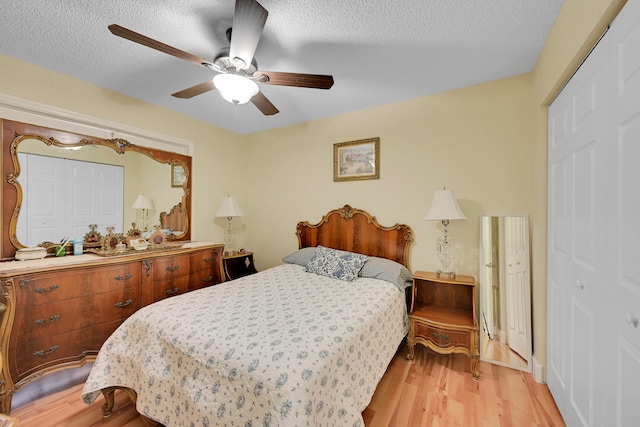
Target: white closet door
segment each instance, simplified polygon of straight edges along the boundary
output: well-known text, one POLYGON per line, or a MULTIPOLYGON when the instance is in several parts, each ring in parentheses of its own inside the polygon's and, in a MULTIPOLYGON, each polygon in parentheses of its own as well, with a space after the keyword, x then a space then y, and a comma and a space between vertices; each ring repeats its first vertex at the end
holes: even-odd
POLYGON ((547 379, 549 387, 567 424, 573 426, 602 426, 603 406, 598 396, 604 386, 603 364, 604 360, 604 308, 602 304, 605 293, 605 242, 606 98, 607 52, 601 41, 549 108, 549 147, 548 290, 548 359, 547 379))
POLYGON ((123 232, 123 214, 124 170, 122 166, 107 165, 31 154, 21 154, 22 169, 20 179, 28 198, 22 207, 18 223, 19 241, 27 245, 36 245, 45 241, 58 242, 63 236, 81 238, 87 233, 89 224, 98 224, 100 232, 105 232, 107 226, 114 226, 117 232, 123 232))
POLYGON ((71 233, 71 237, 81 237, 88 232, 88 224, 98 224, 100 232, 104 233, 107 226, 114 226, 116 232, 123 233, 123 190, 124 170, 122 166, 117 166, 80 161, 68 160, 66 169, 67 197, 67 208, 68 228, 71 233))
POLYGON ((608 419, 611 426, 640 426, 640 395, 637 388, 640 383, 640 283, 640 1, 630 1, 616 20, 608 34, 611 45, 609 61, 610 67, 609 151, 608 210, 607 224, 608 234, 608 269, 611 274, 607 286, 608 333, 603 341, 607 349, 607 376, 606 399, 608 419))
POLYGON ((64 159, 35 155, 26 155, 27 163, 22 172, 26 175, 26 185, 25 190, 27 202, 20 215, 20 219, 26 220, 22 224, 26 232, 26 240, 20 241, 29 246, 34 246, 43 242, 58 242, 65 234, 65 210, 64 159))

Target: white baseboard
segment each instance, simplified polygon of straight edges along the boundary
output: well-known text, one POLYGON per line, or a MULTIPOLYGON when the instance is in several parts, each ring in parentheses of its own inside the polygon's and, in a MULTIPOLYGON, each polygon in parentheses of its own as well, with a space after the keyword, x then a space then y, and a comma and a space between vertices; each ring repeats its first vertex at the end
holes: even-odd
POLYGON ((535 381, 539 383, 545 383, 544 372, 544 365, 540 363, 537 359, 535 353, 532 357, 532 374, 534 378, 535 381))

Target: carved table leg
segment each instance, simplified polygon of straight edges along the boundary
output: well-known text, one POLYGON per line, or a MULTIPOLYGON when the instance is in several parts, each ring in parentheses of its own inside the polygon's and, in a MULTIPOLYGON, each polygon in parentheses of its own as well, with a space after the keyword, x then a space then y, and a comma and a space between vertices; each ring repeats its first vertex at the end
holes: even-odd
POLYGON ((478 366, 479 362, 479 348, 477 344, 477 336, 474 332, 472 335, 473 342, 471 350, 471 369, 472 375, 474 380, 478 381, 480 374, 478 366))

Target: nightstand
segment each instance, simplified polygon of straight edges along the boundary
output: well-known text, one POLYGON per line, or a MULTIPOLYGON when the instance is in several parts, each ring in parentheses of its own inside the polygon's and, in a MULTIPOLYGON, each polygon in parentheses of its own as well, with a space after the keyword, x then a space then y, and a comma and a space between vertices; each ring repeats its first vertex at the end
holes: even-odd
POLYGON ((476 381, 479 377, 478 363, 479 359, 478 336, 478 329, 476 313, 476 288, 475 279, 470 276, 457 275, 454 279, 442 278, 432 272, 417 271, 413 276, 413 282, 410 315, 410 329, 407 341, 408 345, 407 359, 412 360, 414 356, 414 348, 416 344, 421 344, 440 354, 447 354, 460 353, 467 355, 471 360, 471 373, 476 381))
POLYGON ((246 252, 242 253, 239 253, 235 255, 223 255, 223 263, 226 280, 232 280, 241 277, 256 273, 257 271, 254 265, 253 258, 253 252, 246 252))

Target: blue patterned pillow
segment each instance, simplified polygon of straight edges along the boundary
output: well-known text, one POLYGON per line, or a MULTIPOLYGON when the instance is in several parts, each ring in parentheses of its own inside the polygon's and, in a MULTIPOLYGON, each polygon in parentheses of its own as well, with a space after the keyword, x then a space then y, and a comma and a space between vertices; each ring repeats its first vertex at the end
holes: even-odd
POLYGON ((328 277, 330 277, 346 281, 353 281, 357 279, 359 272, 368 258, 366 255, 332 249, 321 246, 317 246, 312 258, 306 266, 305 271, 328 277))
POLYGON ((393 283, 401 290, 403 290, 412 285, 412 274, 405 266, 389 259, 376 257, 369 257, 359 274, 360 277, 375 278, 393 283))

